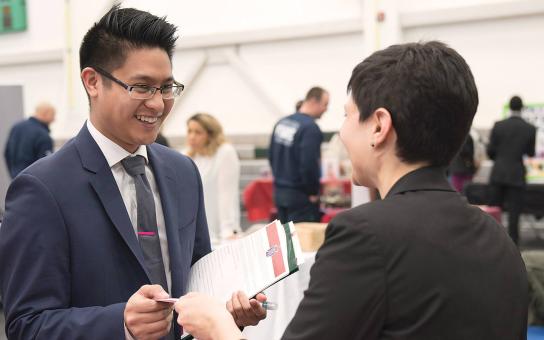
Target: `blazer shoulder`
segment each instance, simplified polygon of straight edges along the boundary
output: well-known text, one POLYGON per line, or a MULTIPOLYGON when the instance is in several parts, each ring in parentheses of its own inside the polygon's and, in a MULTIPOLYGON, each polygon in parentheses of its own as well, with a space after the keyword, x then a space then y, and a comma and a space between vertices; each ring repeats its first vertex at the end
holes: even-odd
POLYGON ((173 160, 186 158, 186 156, 176 150, 157 143, 153 143, 148 145, 148 148, 152 150, 152 152, 154 152, 161 157, 165 158, 169 158, 173 160))
MULTIPOLYGON (((391 235, 407 233, 414 231, 412 225, 405 225, 402 215, 411 218, 422 213, 418 211, 412 211, 411 208, 407 208, 407 204, 412 200, 404 195, 393 195, 395 196, 382 200, 378 200, 366 203, 343 212, 337 215, 331 222, 336 227, 342 224, 346 228, 355 233, 362 232, 375 235, 381 240, 392 240, 391 235)), ((410 203, 411 206, 416 203, 410 203)))
POLYGON ((349 209, 340 213, 329 222, 334 225, 343 225, 355 232, 359 231, 363 231, 372 233, 377 231, 375 227, 377 225, 381 225, 383 221, 381 221, 384 217, 390 215, 392 210, 389 202, 382 200, 376 200, 349 209))
POLYGON ((174 168, 180 170, 182 169, 187 170, 193 170, 197 169, 195 164, 191 158, 174 149, 162 145, 157 143, 153 143, 148 146, 154 154, 158 157, 163 161, 166 162, 174 168))

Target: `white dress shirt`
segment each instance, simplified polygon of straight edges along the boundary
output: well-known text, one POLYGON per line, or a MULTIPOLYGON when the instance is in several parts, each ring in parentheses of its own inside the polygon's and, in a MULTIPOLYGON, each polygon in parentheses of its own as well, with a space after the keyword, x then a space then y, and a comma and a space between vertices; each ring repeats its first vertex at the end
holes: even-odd
POLYGON ((145 174, 152 189, 155 205, 158 231, 163 261, 169 292, 171 285, 171 274, 167 239, 164 216, 162 208, 160 194, 152 171, 149 165, 146 146, 142 144, 133 155, 109 139, 94 127, 90 120, 87 120, 87 127, 91 135, 98 145, 104 156, 111 170, 118 187, 134 230, 135 234, 137 238, 137 205, 136 192, 134 180, 125 170, 120 161, 127 157, 141 155, 146 159, 145 174))

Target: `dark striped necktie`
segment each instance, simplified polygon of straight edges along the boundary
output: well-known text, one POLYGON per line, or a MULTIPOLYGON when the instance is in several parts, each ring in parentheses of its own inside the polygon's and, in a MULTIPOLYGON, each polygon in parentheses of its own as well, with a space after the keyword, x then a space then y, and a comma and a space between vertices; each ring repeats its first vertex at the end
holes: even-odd
POLYGON ((121 162, 127 173, 134 178, 137 202, 137 230, 138 238, 144 257, 145 265, 150 277, 152 284, 160 284, 168 293, 168 288, 163 260, 161 250, 156 217, 155 204, 152 191, 149 183, 145 175, 145 157, 139 156, 125 158, 121 162))

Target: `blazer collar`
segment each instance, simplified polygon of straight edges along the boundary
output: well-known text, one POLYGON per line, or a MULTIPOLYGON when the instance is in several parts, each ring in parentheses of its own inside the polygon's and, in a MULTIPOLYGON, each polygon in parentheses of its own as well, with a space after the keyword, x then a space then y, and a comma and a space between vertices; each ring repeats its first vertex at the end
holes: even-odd
POLYGON ((148 162, 147 149, 145 145, 141 145, 134 153, 130 153, 120 146, 108 138, 97 129, 94 126, 90 120, 87 119, 86 126, 90 134, 98 145, 108 164, 111 167, 118 163, 126 157, 139 155, 145 158, 146 165, 148 162))
MULTIPOLYGON (((96 142, 88 131, 87 126, 83 126, 75 140, 76 146, 81 158, 82 166, 93 174, 90 178, 90 182, 102 203, 106 212, 116 228, 139 262, 142 268, 146 272, 143 255, 128 215, 109 165, 96 142)), ((179 219, 177 213, 181 204, 176 179, 176 171, 159 154, 158 150, 151 146, 146 146, 147 154, 159 189, 164 216, 167 235, 172 276, 172 284, 171 291, 174 296, 182 295, 183 283, 186 279, 182 270, 181 259, 182 255, 177 241, 180 237, 178 229, 179 219)))
POLYGON ((95 140, 94 140, 87 127, 85 123, 84 125, 77 135, 74 140, 77 149, 81 159, 82 165, 85 169, 91 172, 96 174, 100 170, 105 167, 110 168, 104 156, 95 140))
POLYGON ((139 262, 144 272, 149 276, 145 267, 144 257, 125 206, 110 168, 105 158, 98 145, 89 132, 86 126, 83 127, 75 138, 75 144, 81 159, 82 166, 91 173, 89 177, 90 184, 95 191, 106 213, 121 236, 139 262))
POLYGON ((386 199, 394 195, 410 191, 430 190, 433 191, 455 191, 448 182, 445 175, 445 169, 442 167, 434 167, 423 167, 410 172, 399 179, 392 187, 387 194, 385 198, 386 199))

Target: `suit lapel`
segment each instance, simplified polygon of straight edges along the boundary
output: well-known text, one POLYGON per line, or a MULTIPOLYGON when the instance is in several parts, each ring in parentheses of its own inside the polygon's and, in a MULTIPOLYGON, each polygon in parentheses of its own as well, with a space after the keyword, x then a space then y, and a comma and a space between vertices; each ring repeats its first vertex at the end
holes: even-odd
POLYGON ((80 155, 83 167, 90 172, 89 179, 90 183, 102 204, 106 213, 119 233, 138 261, 142 269, 146 274, 149 280, 149 276, 145 268, 143 254, 136 236, 121 195, 110 168, 100 149, 90 134, 86 126, 84 126, 79 133, 75 140, 76 146, 80 155))
POLYGON ((179 296, 182 292, 182 281, 177 278, 183 278, 183 273, 179 270, 183 267, 180 261, 181 257, 179 242, 180 237, 179 232, 179 222, 178 213, 180 209, 180 200, 178 190, 179 186, 176 181, 175 171, 171 168, 167 162, 158 155, 158 151, 148 145, 147 150, 150 163, 159 190, 164 217, 168 243, 170 264, 171 276, 171 296, 179 296))

